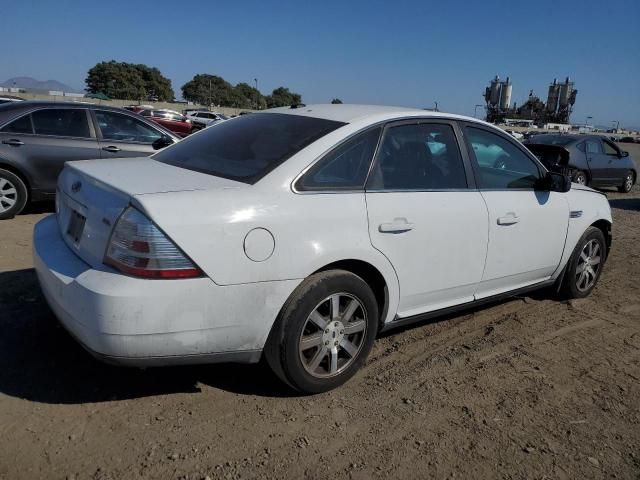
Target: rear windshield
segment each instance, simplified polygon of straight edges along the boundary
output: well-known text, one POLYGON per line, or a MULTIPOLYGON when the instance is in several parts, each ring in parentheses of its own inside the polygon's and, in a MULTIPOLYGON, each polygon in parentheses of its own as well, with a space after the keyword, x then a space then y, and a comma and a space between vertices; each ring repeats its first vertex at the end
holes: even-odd
POLYGON ((238 117, 218 124, 182 141, 175 145, 154 155, 154 160, 187 169, 252 184, 302 149, 318 139, 344 125, 344 123, 322 119, 286 114, 272 113, 261 113, 238 117))
POLYGON ((559 145, 564 146, 576 140, 575 138, 570 136, 548 135, 537 135, 530 139, 528 143, 537 144, 559 145))

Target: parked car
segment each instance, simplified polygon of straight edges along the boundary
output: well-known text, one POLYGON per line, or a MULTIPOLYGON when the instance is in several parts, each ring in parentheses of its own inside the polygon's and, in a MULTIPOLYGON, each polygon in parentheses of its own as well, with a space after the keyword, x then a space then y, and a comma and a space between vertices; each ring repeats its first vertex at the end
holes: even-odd
POLYGON ((24 99, 19 97, 13 96, 6 96, 0 95, 0 104, 1 104, 24 101, 24 99))
POLYGON ((510 130, 505 130, 507 133, 518 140, 522 140, 524 137, 525 136, 521 133, 513 130, 508 129, 510 130))
POLYGON ((627 136, 619 139, 618 142, 623 143, 640 143, 640 137, 635 137, 627 136))
POLYGON ((539 135, 525 142, 526 146, 544 162, 549 168, 556 169, 554 162, 568 174, 572 176, 573 181, 580 184, 596 187, 615 186, 621 193, 628 193, 636 182, 637 178, 636 164, 626 151, 622 151, 617 145, 607 138, 595 135, 566 135, 548 134, 546 135, 539 135), (562 158, 561 162, 556 162, 556 158, 562 158))
POLYGON ((611 242, 611 211, 606 196, 583 185, 571 185, 570 178, 548 171, 524 146, 498 128, 475 119, 440 113, 375 106, 311 105, 303 109, 280 108, 246 115, 210 128, 148 158, 68 163, 59 180, 59 214, 41 220, 34 229, 34 263, 46 300, 66 328, 93 354, 112 363, 137 366, 221 362, 257 362, 263 355, 280 378, 299 391, 313 393, 329 390, 345 382, 363 365, 377 334, 382 331, 541 287, 555 285, 569 298, 588 296, 600 276, 611 242))
POLYGON ((193 111, 188 114, 187 117, 192 123, 194 128, 202 129, 217 123, 228 120, 230 118, 225 115, 219 113, 207 111, 193 111))
POLYGON ((19 213, 29 201, 45 200, 55 195, 57 177, 66 161, 90 159, 147 156, 166 146, 180 140, 177 136, 159 126, 125 110, 117 108, 81 103, 23 101, 0 105, 0 220, 10 218, 19 213))
POLYGON ((142 116, 164 127, 180 137, 185 137, 194 131, 193 125, 189 119, 180 113, 171 110, 161 109, 145 109, 137 113, 142 116))

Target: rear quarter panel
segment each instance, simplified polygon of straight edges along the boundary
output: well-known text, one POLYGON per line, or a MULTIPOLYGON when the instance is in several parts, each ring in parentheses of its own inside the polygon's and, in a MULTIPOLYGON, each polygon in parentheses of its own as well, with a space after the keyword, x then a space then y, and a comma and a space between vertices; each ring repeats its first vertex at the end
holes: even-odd
POLYGON ((352 259, 364 261, 376 267, 386 280, 389 293, 389 317, 395 315, 399 294, 398 280, 391 264, 381 253, 373 248, 369 238, 364 193, 326 194, 296 194, 287 189, 272 194, 251 187, 240 196, 236 190, 178 192, 136 196, 133 201, 153 219, 217 285, 226 285, 304 279, 317 270, 333 262, 352 259), (270 258, 259 262, 249 259, 245 251, 245 236, 256 227, 268 230, 274 238, 275 247, 270 258))

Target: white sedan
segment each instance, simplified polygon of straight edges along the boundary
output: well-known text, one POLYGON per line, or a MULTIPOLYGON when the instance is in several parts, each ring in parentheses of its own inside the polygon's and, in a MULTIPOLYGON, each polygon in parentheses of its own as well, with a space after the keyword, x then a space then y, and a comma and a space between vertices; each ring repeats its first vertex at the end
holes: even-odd
POLYGON ((48 303, 67 330, 92 354, 109 362, 137 366, 221 362, 257 362, 263 355, 281 379, 301 392, 323 392, 344 383, 363 365, 378 332, 518 293, 553 285, 567 297, 584 297, 592 291, 600 275, 611 244, 611 212, 605 196, 589 188, 571 184, 568 177, 548 172, 520 143, 496 127, 471 118, 426 111, 373 106, 319 105, 294 108, 282 108, 249 114, 200 132, 148 158, 68 162, 58 181, 57 213, 37 223, 34 233, 34 259, 39 281, 48 303))

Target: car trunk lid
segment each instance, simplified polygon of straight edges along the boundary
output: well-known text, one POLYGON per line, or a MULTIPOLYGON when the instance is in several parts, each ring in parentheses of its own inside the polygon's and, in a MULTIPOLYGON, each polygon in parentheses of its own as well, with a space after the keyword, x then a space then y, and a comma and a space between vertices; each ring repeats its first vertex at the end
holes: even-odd
POLYGON ((121 214, 130 204, 133 198, 142 195, 196 190, 238 188, 245 186, 245 184, 161 163, 148 158, 120 159, 94 161, 68 162, 58 180, 58 189, 56 199, 56 208, 59 228, 64 241, 77 255, 94 268, 100 267, 103 263, 103 259, 112 230, 121 214))

